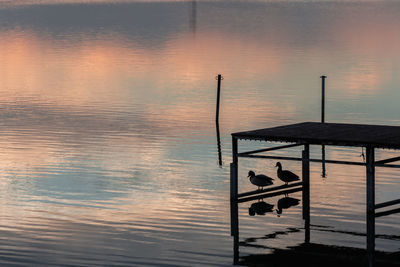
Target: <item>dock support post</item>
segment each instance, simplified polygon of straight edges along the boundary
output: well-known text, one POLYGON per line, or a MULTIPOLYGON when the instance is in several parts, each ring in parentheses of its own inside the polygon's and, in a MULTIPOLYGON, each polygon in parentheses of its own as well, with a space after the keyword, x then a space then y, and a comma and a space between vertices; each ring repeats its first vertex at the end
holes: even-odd
POLYGON ((304 146, 304 150, 302 152, 302 171, 303 189, 302 193, 303 207, 303 218, 305 221, 305 243, 309 243, 310 241, 310 172, 309 151, 309 144, 305 144, 304 146))
POLYGON ((231 201, 231 208, 233 223, 233 229, 232 233, 233 237, 233 246, 234 262, 235 266, 238 262, 239 260, 239 226, 238 207, 238 203, 235 201, 231 201))
POLYGON ((232 157, 233 161, 231 165, 231 188, 230 194, 231 200, 237 200, 238 192, 238 142, 237 138, 233 137, 232 138, 232 157))
POLYGON ((236 236, 238 232, 238 212, 237 191, 237 176, 234 175, 237 173, 237 166, 233 163, 230 164, 231 178, 231 198, 230 202, 231 214, 231 236, 237 237, 236 236), (235 194, 235 190, 236 192, 236 197, 235 194))
POLYGON ((237 157, 238 151, 238 140, 234 137, 232 137, 232 155, 233 161, 230 165, 230 189, 231 211, 231 236, 234 236, 236 239, 236 235, 238 232, 238 206, 237 202, 238 196, 238 155, 237 157))
POLYGON ((238 205, 238 201, 237 203, 238 197, 238 139, 232 136, 232 157, 233 161, 230 165, 230 197, 231 219, 231 234, 234 238, 234 264, 238 263, 239 257, 239 228, 238 205))
POLYGON ((367 218, 367 247, 368 261, 369 267, 372 267, 374 264, 375 240, 375 158, 374 147, 368 146, 366 148, 366 175, 367 203, 366 208, 367 218))

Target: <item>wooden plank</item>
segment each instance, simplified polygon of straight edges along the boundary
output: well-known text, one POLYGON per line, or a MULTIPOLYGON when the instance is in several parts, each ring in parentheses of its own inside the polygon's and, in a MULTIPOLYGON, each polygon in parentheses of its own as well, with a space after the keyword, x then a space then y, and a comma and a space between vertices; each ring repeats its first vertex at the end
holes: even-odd
POLYGON ((256 190, 243 193, 238 194, 238 198, 239 198, 252 195, 259 194, 267 192, 277 191, 279 190, 286 189, 298 186, 302 186, 303 184, 303 182, 297 182, 291 184, 272 187, 267 188, 260 190, 256 190))
POLYGON ((248 201, 261 199, 273 197, 281 195, 288 194, 301 191, 304 189, 302 187, 298 187, 300 188, 289 189, 277 192, 268 193, 264 194, 260 194, 260 195, 243 198, 237 200, 238 203, 248 202, 248 201))
POLYGON ((369 146, 373 146, 377 148, 385 148, 400 149, 400 126, 369 125, 355 124, 307 122, 306 122, 301 123, 275 127, 243 132, 233 133, 232 135, 240 139, 273 141, 302 143, 326 145, 337 145, 362 147, 369 146))

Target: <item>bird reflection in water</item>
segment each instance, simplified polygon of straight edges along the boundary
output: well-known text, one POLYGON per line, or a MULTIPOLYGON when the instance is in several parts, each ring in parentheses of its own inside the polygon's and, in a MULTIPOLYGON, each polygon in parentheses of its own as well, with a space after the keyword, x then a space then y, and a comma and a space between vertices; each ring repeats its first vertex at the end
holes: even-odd
POLYGON ((277 204, 277 208, 276 211, 279 218, 283 211, 283 209, 287 209, 291 207, 296 206, 299 204, 300 200, 298 199, 287 196, 284 197, 278 200, 277 204))
POLYGON ((274 205, 267 203, 263 201, 257 201, 259 202, 252 203, 250 207, 249 208, 249 214, 250 216, 261 215, 265 215, 265 213, 270 212, 274 211, 273 210, 274 205))

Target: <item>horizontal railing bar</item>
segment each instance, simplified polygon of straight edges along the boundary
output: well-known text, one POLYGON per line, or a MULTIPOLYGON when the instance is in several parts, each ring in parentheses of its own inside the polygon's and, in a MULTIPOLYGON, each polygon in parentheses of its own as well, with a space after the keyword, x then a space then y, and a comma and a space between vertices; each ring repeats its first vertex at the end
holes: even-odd
MULTIPOLYGON (((302 161, 302 158, 296 157, 275 156, 260 155, 237 155, 240 157, 256 158, 275 159, 287 160, 296 161, 302 161)), ((354 165, 362 166, 366 166, 366 163, 360 162, 343 161, 333 160, 312 159, 310 159, 308 160, 311 162, 316 162, 320 163, 322 162, 334 164, 354 165)))
POLYGON ((290 188, 298 186, 302 186, 303 184, 303 182, 296 182, 298 183, 293 183, 291 184, 272 187, 266 188, 267 189, 257 190, 251 191, 239 194, 238 193, 238 198, 239 198, 252 195, 257 194, 274 191, 284 189, 290 188))
POLYGON ((248 155, 257 153, 270 151, 282 149, 293 147, 300 146, 304 144, 300 144, 296 143, 297 144, 293 144, 280 146, 268 148, 256 150, 246 152, 238 153, 238 156, 243 155, 248 155))
POLYGON ((395 209, 381 212, 375 213, 375 217, 380 217, 389 215, 397 213, 400 213, 400 208, 395 209))
POLYGON ((246 202, 259 199, 268 198, 285 194, 288 194, 304 190, 300 186, 299 188, 289 189, 277 192, 268 193, 255 196, 248 197, 239 199, 236 201, 239 203, 246 202))
POLYGON ((400 199, 396 199, 398 200, 394 200, 386 202, 385 202, 378 204, 375 205, 375 209, 381 208, 397 204, 400 204, 400 199))
POLYGON ((390 164, 375 164, 376 167, 381 167, 396 168, 400 168, 400 165, 390 164))
POLYGON ((287 160, 300 161, 303 159, 301 158, 293 157, 277 156, 258 155, 244 155, 238 154, 238 157, 243 157, 254 158, 258 158, 275 159, 280 159, 287 160))
POLYGON ((331 160, 324 160, 314 159, 310 159, 310 162, 317 162, 321 163, 322 162, 334 164, 338 164, 351 165, 366 166, 366 163, 360 162, 345 161, 331 160))
POLYGON ((376 161, 375 164, 383 164, 391 162, 398 161, 400 160, 400 156, 397 157, 389 158, 388 159, 376 161))

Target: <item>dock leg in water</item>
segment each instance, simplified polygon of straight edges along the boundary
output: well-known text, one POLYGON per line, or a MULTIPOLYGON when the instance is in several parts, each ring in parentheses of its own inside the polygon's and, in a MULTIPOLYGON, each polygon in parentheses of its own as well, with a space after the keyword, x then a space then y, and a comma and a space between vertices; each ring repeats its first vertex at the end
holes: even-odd
POLYGON ((302 171, 303 189, 302 193, 303 207, 303 218, 305 222, 305 243, 309 243, 310 241, 310 180, 309 182, 310 176, 310 169, 309 154, 310 154, 309 150, 309 146, 307 143, 305 146, 304 144, 304 149, 302 152, 302 171))
POLYGON ((366 147, 366 174, 367 182, 366 180, 367 194, 367 251, 368 257, 369 267, 373 267, 375 259, 374 260, 375 248, 375 162, 374 147, 366 147))
POLYGON ((322 178, 326 178, 326 170, 325 155, 325 145, 322 145, 322 152, 321 150, 322 154, 322 178))

